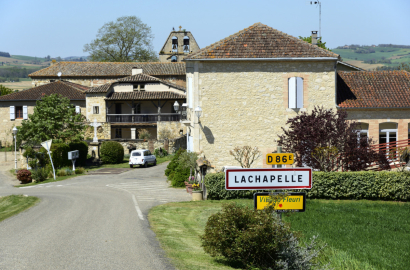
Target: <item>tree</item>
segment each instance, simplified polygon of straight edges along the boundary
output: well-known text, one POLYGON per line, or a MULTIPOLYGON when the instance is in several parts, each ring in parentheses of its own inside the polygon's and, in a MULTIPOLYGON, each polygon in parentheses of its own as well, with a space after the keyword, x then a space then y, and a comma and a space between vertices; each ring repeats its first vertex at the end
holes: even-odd
POLYGON ((158 58, 152 48, 152 42, 153 36, 151 32, 151 28, 145 24, 136 16, 124 16, 117 19, 116 22, 110 22, 103 25, 103 27, 98 30, 97 38, 89 44, 84 45, 84 52, 90 52, 90 61, 115 62, 147 62, 158 61, 158 58))
POLYGON ((43 141, 51 139, 64 143, 67 142, 83 140, 85 128, 84 121, 84 116, 75 112, 75 107, 71 104, 69 99, 57 94, 53 94, 49 96, 44 96, 41 100, 37 101, 34 113, 28 116, 28 120, 23 120, 22 124, 17 134, 18 141, 27 141, 29 145, 37 144, 43 141))
MULTIPOLYGON (((329 47, 328 49, 325 45, 326 45, 326 42, 322 42, 320 37, 319 39, 318 37, 317 42, 318 42, 317 45, 318 47, 331 51, 329 47)), ((312 44, 312 38, 311 36, 307 37, 305 37, 299 36, 299 39, 303 39, 302 40, 307 42, 311 44, 312 44)))
POLYGON ((347 112, 343 110, 339 110, 335 112, 323 108, 315 107, 311 113, 303 112, 297 116, 287 120, 286 124, 289 124, 289 129, 282 128, 284 134, 279 136, 278 144, 282 146, 286 152, 292 153, 296 153, 296 166, 301 166, 305 165, 323 171, 336 171, 340 169, 354 171, 364 170, 369 167, 373 162, 377 162, 383 170, 389 167, 384 153, 377 153, 369 147, 373 142, 372 138, 362 137, 357 134, 357 123, 347 120, 347 112))
POLYGON ((0 96, 6 95, 10 94, 14 92, 13 90, 2 85, 0 85, 0 96))
POLYGON ((241 147, 236 147, 232 150, 230 151, 230 155, 234 156, 235 160, 239 162, 241 167, 244 168, 250 168, 253 163, 260 157, 261 157, 261 153, 257 147, 245 146, 241 147))

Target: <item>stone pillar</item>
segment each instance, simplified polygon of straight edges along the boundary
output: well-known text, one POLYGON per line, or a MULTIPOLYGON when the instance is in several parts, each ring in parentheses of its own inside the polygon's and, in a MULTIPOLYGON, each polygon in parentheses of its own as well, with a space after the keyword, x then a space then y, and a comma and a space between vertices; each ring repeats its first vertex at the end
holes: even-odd
POLYGON ((131 139, 136 139, 136 128, 131 128, 131 139))

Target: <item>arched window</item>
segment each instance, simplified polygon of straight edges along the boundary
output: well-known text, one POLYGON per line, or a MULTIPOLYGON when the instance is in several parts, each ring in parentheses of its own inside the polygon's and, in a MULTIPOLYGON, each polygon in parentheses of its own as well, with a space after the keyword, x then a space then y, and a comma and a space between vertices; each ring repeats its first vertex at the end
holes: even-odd
POLYGON ((303 78, 299 77, 292 77, 288 79, 288 108, 296 109, 301 108, 303 108, 303 78))
POLYGON ((177 56, 173 55, 171 58, 171 62, 177 62, 177 56))
POLYGON ((190 40, 188 36, 185 36, 183 39, 183 50, 184 52, 188 52, 189 54, 190 48, 190 40))
POLYGON ((178 39, 175 35, 173 38, 172 36, 172 52, 178 52, 178 39))

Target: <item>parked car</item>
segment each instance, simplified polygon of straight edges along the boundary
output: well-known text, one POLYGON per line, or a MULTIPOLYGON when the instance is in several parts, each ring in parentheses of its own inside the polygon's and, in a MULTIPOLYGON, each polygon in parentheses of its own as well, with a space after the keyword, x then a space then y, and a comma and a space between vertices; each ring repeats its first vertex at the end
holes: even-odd
POLYGON ((145 168, 148 167, 148 164, 153 164, 155 167, 156 163, 156 159, 155 155, 152 155, 150 151, 146 149, 137 149, 139 150, 134 150, 131 152, 129 162, 130 168, 133 168, 134 165, 144 166, 145 168))

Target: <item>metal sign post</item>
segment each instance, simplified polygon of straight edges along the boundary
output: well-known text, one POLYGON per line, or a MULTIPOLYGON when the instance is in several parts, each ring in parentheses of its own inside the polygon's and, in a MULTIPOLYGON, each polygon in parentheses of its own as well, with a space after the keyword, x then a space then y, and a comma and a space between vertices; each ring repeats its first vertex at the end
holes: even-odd
POLYGON ((48 152, 51 163, 53 170, 54 181, 55 179, 56 181, 55 170, 52 159, 50 150, 52 142, 51 138, 50 140, 43 142, 41 144, 47 151, 48 152))

